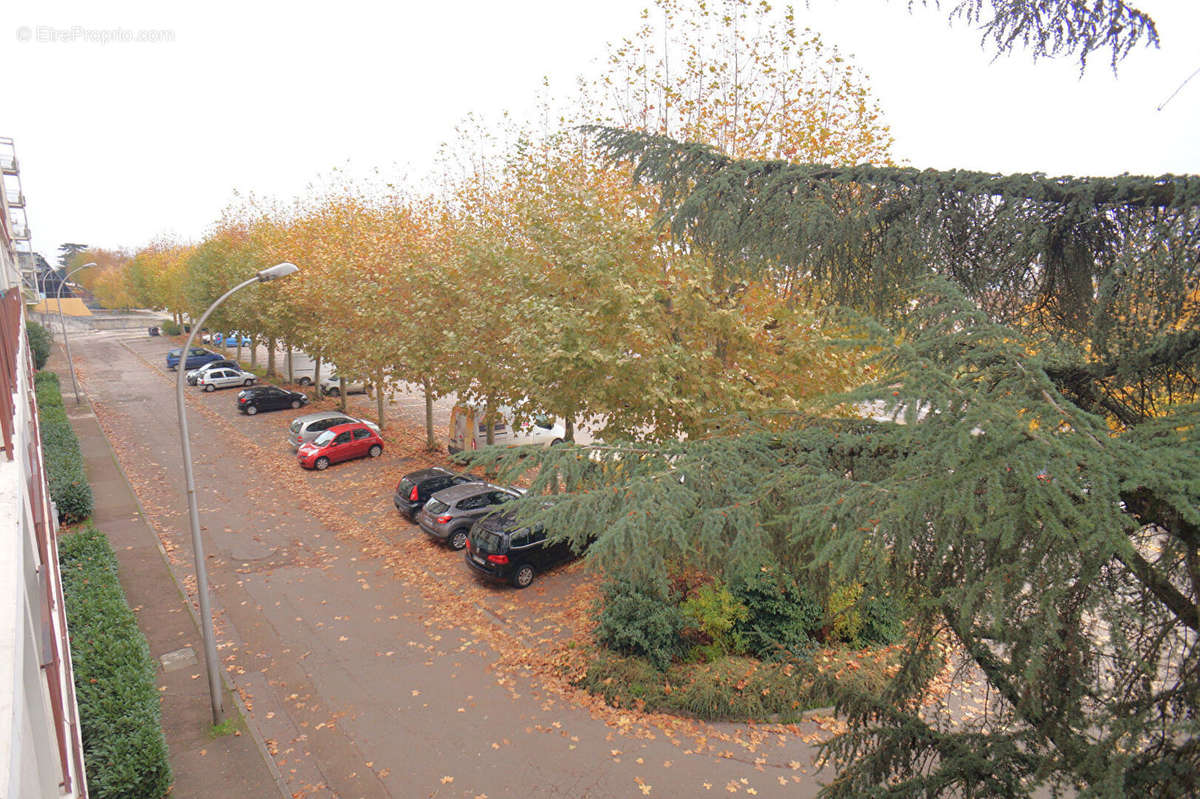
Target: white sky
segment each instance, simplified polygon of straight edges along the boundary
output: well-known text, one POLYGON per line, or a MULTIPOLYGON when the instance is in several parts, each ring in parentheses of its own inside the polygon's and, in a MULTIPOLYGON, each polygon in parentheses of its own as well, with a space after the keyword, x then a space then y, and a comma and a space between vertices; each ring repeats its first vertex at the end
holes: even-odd
MULTIPOLYGON (((544 75, 566 91, 576 75, 595 70, 609 43, 634 32, 648 0, 530 0, 399 3, 347 1, 318 3, 209 0, 197 3, 5 0, 0 12, 0 60, 5 78, 0 100, 0 135, 15 138, 34 248, 54 263, 59 243, 71 241, 109 248, 142 246, 158 234, 198 239, 237 191, 292 198, 317 176, 348 163, 355 173, 377 167, 389 174, 422 174, 465 114, 528 109, 544 75), (173 42, 42 41, 46 30, 170 30, 173 42)), ((1137 0, 1159 25, 1162 49, 1137 51, 1125 60, 1115 79, 1102 52, 1081 80, 1076 60, 1033 63, 1025 51, 996 61, 979 46, 979 34, 927 8, 906 12, 907 0, 811 0, 807 8, 800 0, 796 17, 853 56, 866 72, 896 137, 895 155, 913 166, 1084 175, 1200 173, 1200 76, 1195 77, 1161 112, 1155 110, 1200 64, 1200 2, 1196 0, 1137 0)))

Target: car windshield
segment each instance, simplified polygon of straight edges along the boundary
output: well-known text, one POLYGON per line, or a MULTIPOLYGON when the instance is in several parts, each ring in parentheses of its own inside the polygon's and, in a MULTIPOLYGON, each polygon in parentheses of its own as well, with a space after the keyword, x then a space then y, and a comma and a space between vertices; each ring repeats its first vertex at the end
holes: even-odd
POLYGON ((315 445, 322 446, 332 441, 335 436, 332 431, 326 430, 316 437, 313 442, 315 445))

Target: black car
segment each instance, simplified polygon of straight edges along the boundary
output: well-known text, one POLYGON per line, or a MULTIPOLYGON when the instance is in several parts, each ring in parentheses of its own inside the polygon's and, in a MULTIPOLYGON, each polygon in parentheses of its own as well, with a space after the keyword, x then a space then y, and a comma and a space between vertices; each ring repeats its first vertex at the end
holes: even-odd
POLYGON ((210 362, 199 368, 187 371, 185 378, 188 385, 193 386, 197 385, 199 375, 213 369, 226 368, 239 370, 243 369, 238 362, 230 359, 223 359, 210 362))
POLYGON ((275 410, 287 408, 297 409, 308 403, 308 396, 302 393, 288 391, 274 386, 257 386, 242 390, 238 393, 237 404, 240 411, 249 415, 254 415, 260 411, 275 410))
POLYGON ((482 482, 481 478, 472 475, 455 473, 439 467, 434 467, 409 473, 403 476, 397 486, 394 498, 394 505, 401 514, 411 522, 415 522, 417 514, 433 494, 444 489, 461 484, 482 482))
POLYGON ((546 531, 539 526, 532 527, 518 523, 513 514, 509 512, 481 519, 471 529, 465 552, 466 563, 478 574, 492 580, 511 582, 516 588, 524 588, 531 584, 538 573, 576 556, 568 541, 548 542, 546 531))

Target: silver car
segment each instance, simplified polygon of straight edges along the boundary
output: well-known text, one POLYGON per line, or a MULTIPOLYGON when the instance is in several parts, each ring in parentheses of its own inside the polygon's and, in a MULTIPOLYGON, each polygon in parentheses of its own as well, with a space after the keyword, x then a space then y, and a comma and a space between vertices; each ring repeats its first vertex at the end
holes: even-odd
POLYGON ((293 420, 288 429, 287 438, 289 445, 294 449, 298 449, 301 444, 311 442, 323 432, 334 426, 349 423, 363 423, 378 433, 380 429, 376 424, 368 420, 351 417, 343 413, 335 411, 321 411, 300 416, 293 420))
POLYGON ((478 519, 525 493, 521 488, 503 487, 487 483, 467 483, 444 489, 434 494, 417 514, 417 521, 421 529, 430 536, 447 543, 456 551, 465 547, 471 526, 478 519))
POLYGON ((256 382, 257 376, 250 372, 225 367, 206 371, 199 374, 197 378, 197 385, 210 392, 218 388, 228 388, 236 386, 250 386, 256 382))

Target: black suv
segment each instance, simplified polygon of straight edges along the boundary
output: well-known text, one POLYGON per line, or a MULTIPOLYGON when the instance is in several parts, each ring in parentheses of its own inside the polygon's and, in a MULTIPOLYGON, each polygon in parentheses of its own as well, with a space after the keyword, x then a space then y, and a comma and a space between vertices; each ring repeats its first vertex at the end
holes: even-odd
POLYGON ((479 520, 471 529, 465 552, 466 563, 478 574, 493 580, 510 582, 518 589, 531 585, 537 573, 576 556, 567 541, 547 542, 546 532, 539 526, 531 527, 519 524, 511 511, 479 520))
POLYGON ((394 505, 401 514, 411 522, 415 522, 418 513, 432 495, 444 489, 462 484, 483 482, 481 478, 472 475, 455 473, 439 467, 434 467, 405 474, 398 483, 394 497, 394 505))
POLYGON ((261 411, 289 408, 297 409, 308 403, 308 396, 302 393, 288 391, 274 386, 258 386, 245 389, 239 392, 237 398, 237 406, 240 411, 249 415, 253 415, 261 411))

